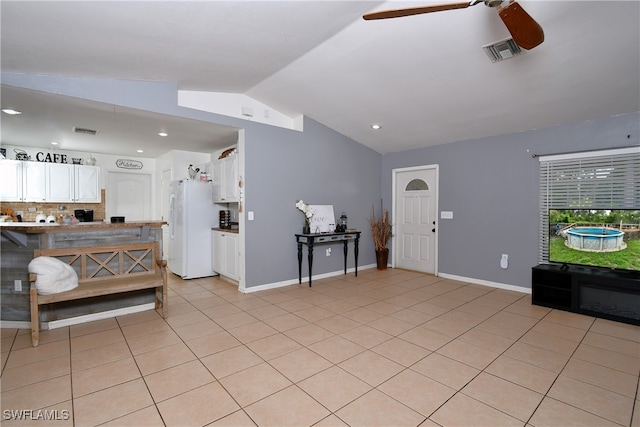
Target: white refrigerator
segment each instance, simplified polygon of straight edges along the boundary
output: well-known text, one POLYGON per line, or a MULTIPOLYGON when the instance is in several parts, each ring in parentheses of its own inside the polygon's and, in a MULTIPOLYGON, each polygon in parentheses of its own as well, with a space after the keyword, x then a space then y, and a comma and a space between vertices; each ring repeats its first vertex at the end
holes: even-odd
POLYGON ((215 275, 212 266, 212 255, 211 228, 216 226, 218 209, 213 205, 212 190, 212 182, 184 179, 171 182, 171 190, 169 204, 169 243, 168 266, 170 271, 184 279, 190 279, 215 275))

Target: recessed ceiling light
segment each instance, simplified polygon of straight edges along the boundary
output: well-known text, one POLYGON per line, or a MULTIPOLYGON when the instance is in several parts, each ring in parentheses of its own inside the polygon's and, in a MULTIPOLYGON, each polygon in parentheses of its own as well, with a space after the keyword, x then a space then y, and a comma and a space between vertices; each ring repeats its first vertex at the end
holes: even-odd
POLYGON ((20 111, 15 110, 7 108, 8 109, 2 109, 3 112, 9 115, 18 115, 23 113, 20 111))
POLYGON ((372 124, 371 127, 373 130, 377 130, 381 129, 381 125, 377 124, 372 124))
POLYGON ((162 137, 164 137, 168 136, 168 133, 164 132, 159 132, 158 135, 162 137))
POLYGON ((138 149, 137 152, 139 153, 143 153, 144 151, 140 149, 138 149))
POLYGON ((54 141, 52 141, 51 144, 54 145, 58 145, 58 142, 54 141))

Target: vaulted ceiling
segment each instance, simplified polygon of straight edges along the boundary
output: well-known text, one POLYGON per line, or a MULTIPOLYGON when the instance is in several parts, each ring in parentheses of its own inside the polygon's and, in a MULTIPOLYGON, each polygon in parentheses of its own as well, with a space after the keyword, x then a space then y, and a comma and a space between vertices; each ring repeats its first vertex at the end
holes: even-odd
MULTIPOLYGON (((492 64, 481 46, 507 38, 510 34, 494 10, 482 4, 468 8, 379 21, 363 21, 362 14, 375 10, 437 4, 432 1, 1 1, 1 72, 132 80, 175 82, 180 90, 244 94, 292 118, 304 114, 379 152, 384 153, 601 118, 640 110, 640 1, 523 1, 519 2, 544 29, 545 42, 519 56, 492 64), (369 127, 373 122, 383 126, 376 132, 369 127)), ((73 150, 73 128, 84 115, 102 131, 122 138, 124 143, 96 146, 94 152, 131 155, 132 139, 151 157, 172 148, 172 137, 159 141, 155 134, 147 136, 140 129, 163 122, 172 135, 180 138, 182 150, 205 151, 227 144, 235 129, 10 87, 2 86, 2 106, 30 111, 18 120, 2 115, 2 144, 48 147, 52 138, 70 142, 68 148, 73 150)))

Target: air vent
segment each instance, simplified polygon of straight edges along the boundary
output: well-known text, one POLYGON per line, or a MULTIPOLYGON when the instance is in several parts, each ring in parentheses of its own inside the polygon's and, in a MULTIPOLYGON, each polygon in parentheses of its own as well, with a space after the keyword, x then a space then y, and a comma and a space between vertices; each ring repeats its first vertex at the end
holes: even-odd
POLYGON ((92 135, 95 135, 99 132, 96 130, 86 128, 74 127, 73 130, 76 133, 92 135))
POLYGON ((483 46, 484 50, 493 63, 498 62, 524 53, 524 51, 516 44, 512 38, 510 38, 483 46))

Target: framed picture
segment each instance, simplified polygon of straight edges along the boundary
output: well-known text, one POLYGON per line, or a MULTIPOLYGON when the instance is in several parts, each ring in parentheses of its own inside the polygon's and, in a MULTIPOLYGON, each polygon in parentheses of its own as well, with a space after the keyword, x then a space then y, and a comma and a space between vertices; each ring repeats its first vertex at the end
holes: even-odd
POLYGON ((335 232, 335 217, 334 212, 333 205, 310 205, 314 213, 311 219, 310 223, 311 233, 318 233, 335 232))

